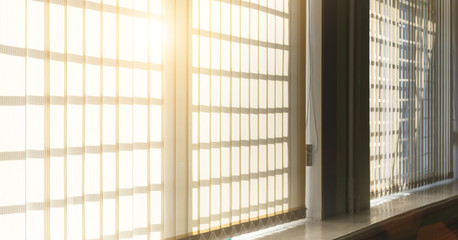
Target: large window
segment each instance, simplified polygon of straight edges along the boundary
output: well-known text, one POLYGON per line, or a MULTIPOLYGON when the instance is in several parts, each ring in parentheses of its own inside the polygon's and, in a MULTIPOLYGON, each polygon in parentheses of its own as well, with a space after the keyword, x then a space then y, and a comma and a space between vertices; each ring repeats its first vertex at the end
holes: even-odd
POLYGON ((417 187, 446 179, 453 176, 450 142, 450 105, 450 26, 450 0, 427 1, 423 0, 371 0, 370 13, 370 123, 371 198, 373 198, 417 187))
MULTIPOLYGON (((298 144, 290 141, 291 131, 297 131, 297 120, 290 117, 293 107, 298 108, 298 96, 292 101, 291 86, 297 85, 297 73, 292 74, 291 63, 299 59, 291 57, 292 47, 290 34, 291 6, 299 3, 294 0, 189 0, 0 0, 0 239, 163 239, 188 237, 199 238, 201 234, 220 234, 211 232, 228 228, 252 230, 305 216, 305 168, 298 156, 298 144), (296 152, 291 153, 291 145, 295 146, 296 152)), ((227 231, 227 237, 239 232, 227 231)))

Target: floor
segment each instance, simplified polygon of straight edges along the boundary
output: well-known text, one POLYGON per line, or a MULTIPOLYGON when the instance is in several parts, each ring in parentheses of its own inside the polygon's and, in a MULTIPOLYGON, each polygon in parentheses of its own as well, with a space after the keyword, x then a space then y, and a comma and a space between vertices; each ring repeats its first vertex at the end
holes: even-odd
POLYGON ((458 195, 458 180, 449 180, 429 186, 379 199, 371 201, 371 209, 360 214, 356 215, 339 217, 323 221, 317 221, 305 219, 285 224, 272 228, 263 230, 234 238, 233 239, 285 240, 322 239, 334 239, 364 228, 392 217, 408 211, 423 207, 432 203, 450 198, 458 195))

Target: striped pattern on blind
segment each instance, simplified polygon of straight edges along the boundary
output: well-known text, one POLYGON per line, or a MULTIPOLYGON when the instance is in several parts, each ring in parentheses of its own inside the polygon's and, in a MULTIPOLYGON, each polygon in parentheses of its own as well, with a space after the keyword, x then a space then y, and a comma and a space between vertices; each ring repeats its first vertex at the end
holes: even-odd
POLYGON ((370 7, 370 152, 371 199, 443 180, 453 176, 450 142, 451 123, 450 50, 450 0, 371 0, 370 7))
POLYGON ((119 239, 130 238, 161 239, 162 225, 162 113, 163 109, 162 84, 162 0, 0 0, 0 239, 119 239))
POLYGON ((190 230, 193 234, 203 233, 213 230, 248 222, 291 211, 290 204, 290 180, 289 138, 289 94, 290 72, 289 59, 290 49, 289 38, 290 0, 192 0, 191 13, 191 91, 191 169, 191 194, 192 208, 190 230))

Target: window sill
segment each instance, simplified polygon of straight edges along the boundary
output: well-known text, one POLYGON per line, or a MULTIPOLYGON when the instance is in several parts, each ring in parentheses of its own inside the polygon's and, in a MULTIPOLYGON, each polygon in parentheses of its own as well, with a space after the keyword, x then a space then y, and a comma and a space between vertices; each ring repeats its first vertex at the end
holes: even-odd
POLYGON ((428 216, 428 214, 436 213, 440 210, 445 210, 449 207, 458 207, 458 180, 449 180, 418 189, 375 200, 371 202, 372 208, 359 214, 337 217, 322 221, 307 219, 301 220, 278 226, 273 229, 267 229, 254 233, 249 236, 239 236, 240 240, 248 238, 253 239, 273 240, 290 239, 352 239, 362 237, 374 236, 384 231, 396 230, 395 228, 402 225, 405 229, 398 229, 402 233, 408 231, 418 231, 419 225, 417 227, 418 222, 424 223, 423 217, 428 216))

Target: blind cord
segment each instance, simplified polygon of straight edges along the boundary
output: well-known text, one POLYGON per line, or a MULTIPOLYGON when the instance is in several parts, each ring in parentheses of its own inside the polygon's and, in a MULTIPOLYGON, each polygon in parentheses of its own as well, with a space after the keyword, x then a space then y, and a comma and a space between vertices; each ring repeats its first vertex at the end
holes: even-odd
MULTIPOLYGON (((307 99, 306 105, 306 128, 309 121, 309 116, 313 114, 313 119, 315 134, 315 138, 310 137, 312 141, 312 139, 316 140, 316 143, 314 148, 312 148, 312 152, 317 152, 319 147, 319 139, 318 130, 316 122, 316 115, 315 106, 313 103, 313 91, 311 91, 313 84, 312 86, 313 81, 311 80, 313 75, 312 76, 313 71, 312 56, 311 33, 311 20, 310 1, 306 1, 308 2, 307 14, 308 16, 307 23, 308 43, 309 61, 306 61, 308 66, 309 66, 309 77, 305 79, 308 81, 308 86, 309 86, 307 90, 308 94, 306 95, 307 99), (310 114, 307 114, 307 113, 311 110, 310 114)), ((307 87, 307 82, 306 85, 307 87)))

